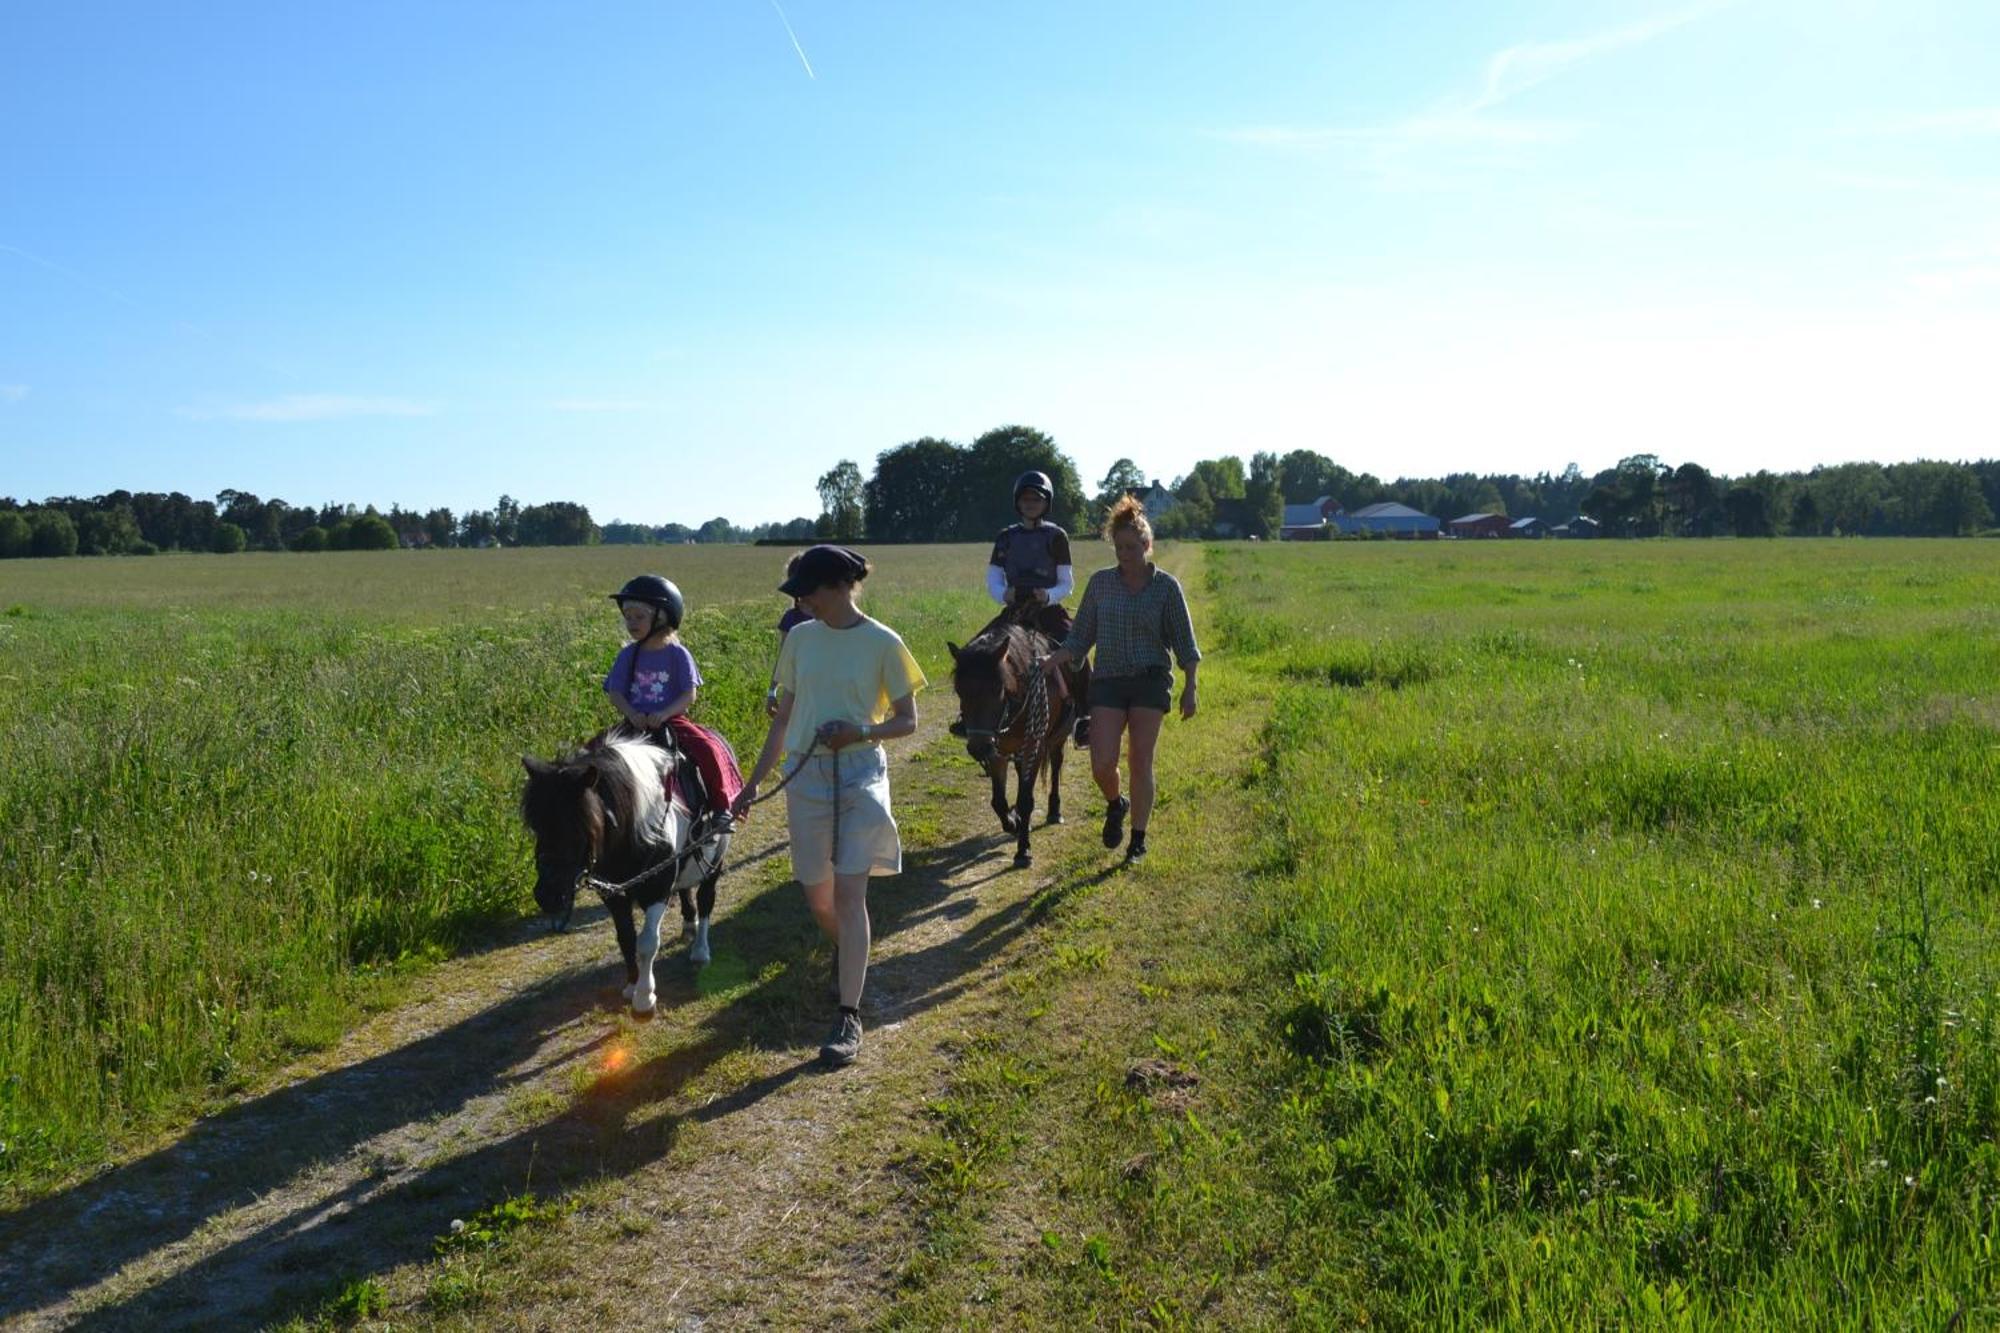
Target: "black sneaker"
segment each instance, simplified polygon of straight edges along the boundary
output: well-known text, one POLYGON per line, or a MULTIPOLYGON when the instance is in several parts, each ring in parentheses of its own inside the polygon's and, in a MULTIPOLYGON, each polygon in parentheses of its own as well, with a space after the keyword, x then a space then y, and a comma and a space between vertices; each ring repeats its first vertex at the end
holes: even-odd
POLYGON ((1129 801, 1122 796, 1107 806, 1102 833, 1102 840, 1105 847, 1114 849, 1122 842, 1124 821, 1129 810, 1129 801))
POLYGON ((820 1059, 828 1065, 839 1067, 851 1064, 858 1058, 862 1043, 862 1027, 858 1014, 844 1011, 840 1015, 833 1031, 820 1051, 820 1059))
POLYGON ((1132 832, 1126 853, 1125 860, 1129 863, 1135 863, 1144 860, 1147 854, 1146 832, 1135 828, 1132 832))

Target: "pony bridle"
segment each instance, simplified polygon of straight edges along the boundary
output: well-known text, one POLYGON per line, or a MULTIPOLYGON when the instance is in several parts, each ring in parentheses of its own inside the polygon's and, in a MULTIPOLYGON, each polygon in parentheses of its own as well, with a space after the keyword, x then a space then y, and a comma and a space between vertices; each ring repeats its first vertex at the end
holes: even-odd
POLYGON ((1036 655, 1032 660, 1029 677, 1019 699, 1003 691, 1000 720, 995 729, 965 728, 964 735, 968 740, 981 739, 996 741, 1011 732, 1023 717, 1029 722, 1028 734, 1023 736, 1023 750, 1039 747, 1033 743, 1045 737, 1048 724, 1048 690, 1045 667, 1047 655, 1036 655))

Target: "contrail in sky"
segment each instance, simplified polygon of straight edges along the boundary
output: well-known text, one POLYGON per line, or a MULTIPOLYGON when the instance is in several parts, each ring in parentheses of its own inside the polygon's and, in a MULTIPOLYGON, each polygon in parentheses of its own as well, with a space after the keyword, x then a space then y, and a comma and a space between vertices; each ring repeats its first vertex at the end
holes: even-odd
POLYGON ((808 58, 778 0, 771 0, 772 7, 779 16, 808 76, 816 81, 816 77, 808 58))

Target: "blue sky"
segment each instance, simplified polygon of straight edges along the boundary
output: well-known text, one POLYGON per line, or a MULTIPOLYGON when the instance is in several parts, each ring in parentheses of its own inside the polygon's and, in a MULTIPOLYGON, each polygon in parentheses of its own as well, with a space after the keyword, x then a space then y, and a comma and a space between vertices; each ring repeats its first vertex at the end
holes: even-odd
POLYGON ((758 521, 815 512, 818 473, 926 434, 962 440, 1009 421, 1049 430, 1092 483, 1121 455, 1168 480, 1204 456, 1309 447, 1381 476, 1602 467, 1637 451, 1732 472, 1842 460, 2000 455, 1990 381, 2000 334, 2000 7, 1985 0, 1737 0, 1733 3, 893 3, 883 0, 663 0, 645 5, 45 3, 0 9, 0 491, 26 498, 131 488, 484 508, 498 495, 583 501, 600 520, 758 521))

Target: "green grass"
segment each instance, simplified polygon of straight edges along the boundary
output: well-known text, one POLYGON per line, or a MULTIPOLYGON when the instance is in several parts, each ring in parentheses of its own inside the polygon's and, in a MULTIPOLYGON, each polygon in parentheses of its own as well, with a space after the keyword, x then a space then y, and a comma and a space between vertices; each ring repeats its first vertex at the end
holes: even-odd
MULTIPOLYGON (((529 849, 515 814, 522 753, 552 754, 613 720, 599 682, 623 634, 603 594, 642 568, 677 578, 692 603, 684 635, 708 679, 696 715, 730 736, 748 763, 764 735, 761 699, 773 656, 784 550, 746 548, 600 549, 8 562, 0 590, 0 874, 12 896, 0 940, 0 1198, 30 1195, 187 1113, 211 1093, 245 1086, 287 1054, 337 1038, 364 1005, 394 998, 399 980, 528 910, 529 849)), ((944 640, 982 615, 980 548, 886 549, 863 601, 905 635, 935 681, 945 680, 944 640)))
POLYGON ((1221 552, 1209 562, 1215 597, 1241 617, 1235 636, 1281 684, 1264 736, 1276 875, 1271 923, 1291 974, 1284 1084, 1270 1148, 1297 1224, 1345 1236, 1371 1274, 1370 1315, 1397 1324, 1817 1323, 1835 1306, 1860 1323, 1938 1325, 1963 1305, 1977 1324, 1992 1319, 2000 1106, 1993 939, 2000 842, 1993 616, 2000 560, 1977 544, 1825 543, 1573 547, 1221 552))
POLYGON ((1992 1255, 2000 1217, 2000 1060, 1994 938, 2000 839, 2000 641, 1994 634, 2000 555, 1972 543, 1748 543, 1210 546, 1195 608, 1206 651, 1204 720, 1164 739, 1162 795, 1148 870, 1101 881, 1087 849, 1051 896, 1042 960, 968 1036, 916 1154, 927 1242, 907 1271, 896 1323, 911 1326, 1529 1327, 1979 1327, 2000 1317, 1992 1255), (1201 1078, 1178 1098, 1132 1072, 1160 1060, 1201 1078))

